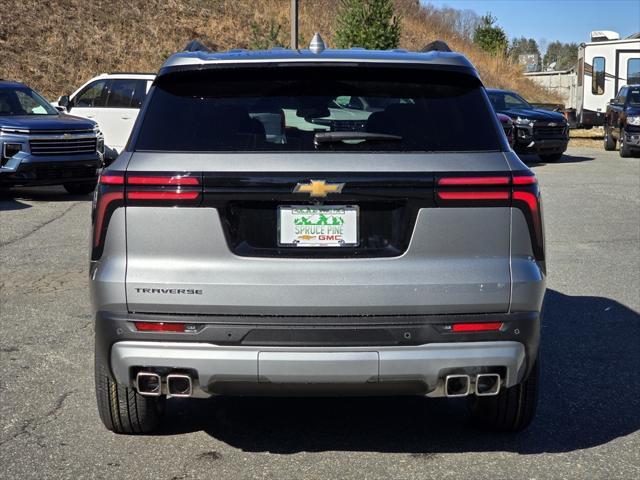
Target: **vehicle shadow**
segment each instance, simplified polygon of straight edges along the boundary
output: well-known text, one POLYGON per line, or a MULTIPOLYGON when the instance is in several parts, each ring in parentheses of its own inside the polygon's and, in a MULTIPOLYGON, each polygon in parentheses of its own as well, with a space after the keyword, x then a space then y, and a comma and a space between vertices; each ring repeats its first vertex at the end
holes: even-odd
POLYGON ((439 453, 479 451, 505 451, 529 454, 548 452, 566 452, 594 447, 635 432, 640 428, 640 391, 636 373, 640 370, 640 356, 637 350, 640 338, 640 314, 615 301, 599 297, 565 295, 549 289, 546 295, 541 347, 542 379, 540 402, 535 420, 529 429, 519 434, 501 434, 482 432, 471 427, 464 399, 453 401, 412 397, 370 398, 217 398, 206 400, 172 400, 167 403, 167 420, 160 435, 171 435, 203 430, 213 437, 245 451, 287 454, 300 452, 335 451, 400 452, 427 458, 439 453))
MULTIPOLYGON (((560 160, 550 163, 553 164, 574 163, 578 163, 582 162, 595 160, 595 157, 590 156, 578 155, 572 155, 565 152, 560 160)), ((549 162, 544 162, 539 156, 535 155, 519 155, 520 159, 527 165, 543 166, 549 164, 549 162)))
POLYGON ((17 210, 31 207, 31 205, 19 201, 24 200, 42 202, 67 202, 88 201, 92 200, 92 194, 82 195, 73 195, 66 192, 62 186, 47 186, 43 187, 33 187, 13 188, 0 192, 0 210, 17 210))

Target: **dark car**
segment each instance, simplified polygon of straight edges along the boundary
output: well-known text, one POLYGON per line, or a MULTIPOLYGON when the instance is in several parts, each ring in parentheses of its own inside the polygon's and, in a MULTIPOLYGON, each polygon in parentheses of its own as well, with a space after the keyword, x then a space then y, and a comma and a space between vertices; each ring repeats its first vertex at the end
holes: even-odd
POLYGON ((102 165, 104 146, 103 137, 94 121, 61 113, 36 92, 23 84, 0 80, 0 187, 62 184, 68 192, 74 194, 86 194, 92 192, 96 185, 98 172, 102 165))
POLYGON ((510 91, 493 89, 487 89, 488 96, 496 112, 507 115, 513 120, 516 132, 514 150, 519 153, 528 154, 537 154, 544 161, 558 161, 567 148, 569 137, 568 125, 563 115, 559 113, 536 108, 515 93, 510 91))
POLYGON ((640 84, 623 86, 616 97, 607 106, 605 117, 604 132, 604 146, 605 150, 615 150, 617 141, 619 144, 619 153, 621 157, 627 157, 640 154, 640 84))
POLYGON ((515 133, 514 124, 510 117, 504 114, 498 113, 497 112, 497 116, 500 121, 506 136, 509 142, 509 144, 513 149, 515 142, 515 133))

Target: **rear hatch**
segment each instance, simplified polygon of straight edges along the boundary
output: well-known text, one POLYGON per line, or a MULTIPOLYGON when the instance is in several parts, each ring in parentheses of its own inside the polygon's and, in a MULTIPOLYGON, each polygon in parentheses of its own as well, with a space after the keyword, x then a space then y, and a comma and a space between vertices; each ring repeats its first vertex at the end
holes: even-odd
POLYGON ((174 72, 157 78, 132 140, 133 152, 126 171, 127 291, 128 308, 131 312, 224 315, 254 315, 272 322, 274 316, 356 316, 507 312, 510 299, 509 241, 510 219, 510 173, 503 152, 504 136, 477 77, 469 73, 392 67, 388 65, 283 65, 174 72))

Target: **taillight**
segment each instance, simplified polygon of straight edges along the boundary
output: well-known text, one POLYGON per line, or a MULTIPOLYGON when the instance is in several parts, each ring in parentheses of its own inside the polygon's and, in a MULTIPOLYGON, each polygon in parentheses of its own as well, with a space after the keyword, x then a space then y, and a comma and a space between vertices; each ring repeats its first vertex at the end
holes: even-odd
POLYGON ((184 205, 185 201, 192 205, 199 203, 202 191, 201 181, 199 176, 187 174, 181 174, 169 175, 163 174, 155 175, 132 173, 127 173, 126 182, 126 198, 129 205, 129 201, 138 202, 152 202, 161 203, 165 205, 184 205))
POLYGON ((202 194, 202 185, 200 176, 187 173, 168 174, 164 173, 154 174, 114 171, 106 170, 100 177, 96 198, 93 210, 93 239, 92 260, 96 260, 101 257, 109 221, 114 211, 119 207, 126 205, 192 206, 199 205, 202 194))
POLYGON ((108 223, 115 210, 124 205, 124 172, 103 172, 99 179, 92 214, 93 232, 91 260, 97 260, 102 256, 108 223))
POLYGON ((479 205, 484 206, 512 206, 523 211, 529 227, 532 246, 535 258, 540 261, 544 261, 544 239, 540 198, 536 177, 530 172, 514 172, 511 176, 503 175, 452 176, 440 177, 437 182, 436 203, 442 207, 467 207, 479 205))
POLYGON ((529 227, 530 235, 534 257, 539 261, 544 261, 544 233, 543 228, 540 195, 536 177, 529 172, 524 173, 514 173, 513 178, 512 205, 522 211, 529 227))

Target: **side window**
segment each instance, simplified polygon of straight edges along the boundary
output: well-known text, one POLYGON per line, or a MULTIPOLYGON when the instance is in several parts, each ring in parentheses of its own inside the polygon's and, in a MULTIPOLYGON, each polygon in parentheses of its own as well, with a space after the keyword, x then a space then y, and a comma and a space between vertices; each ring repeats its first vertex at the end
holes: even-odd
POLYGON ((87 86, 77 95, 73 101, 73 107, 104 107, 106 98, 106 88, 107 80, 99 80, 92 83, 87 86))
POLYGON ((634 58, 628 60, 627 65, 627 84, 640 84, 640 58, 634 58))
POLYGON ((627 87, 623 87, 620 91, 616 100, 616 103, 623 104, 624 104, 626 100, 627 92, 628 88, 627 87))
POLYGON ((504 101, 506 109, 517 108, 522 107, 522 102, 518 99, 512 95, 507 94, 505 95, 504 96, 504 101))
POLYGON ((604 57, 595 57, 593 60, 592 85, 592 94, 597 95, 603 95, 605 87, 605 69, 606 63, 604 57))
POLYGON ((108 90, 108 94, 105 106, 109 108, 140 108, 146 94, 146 80, 124 79, 111 80, 108 90))

